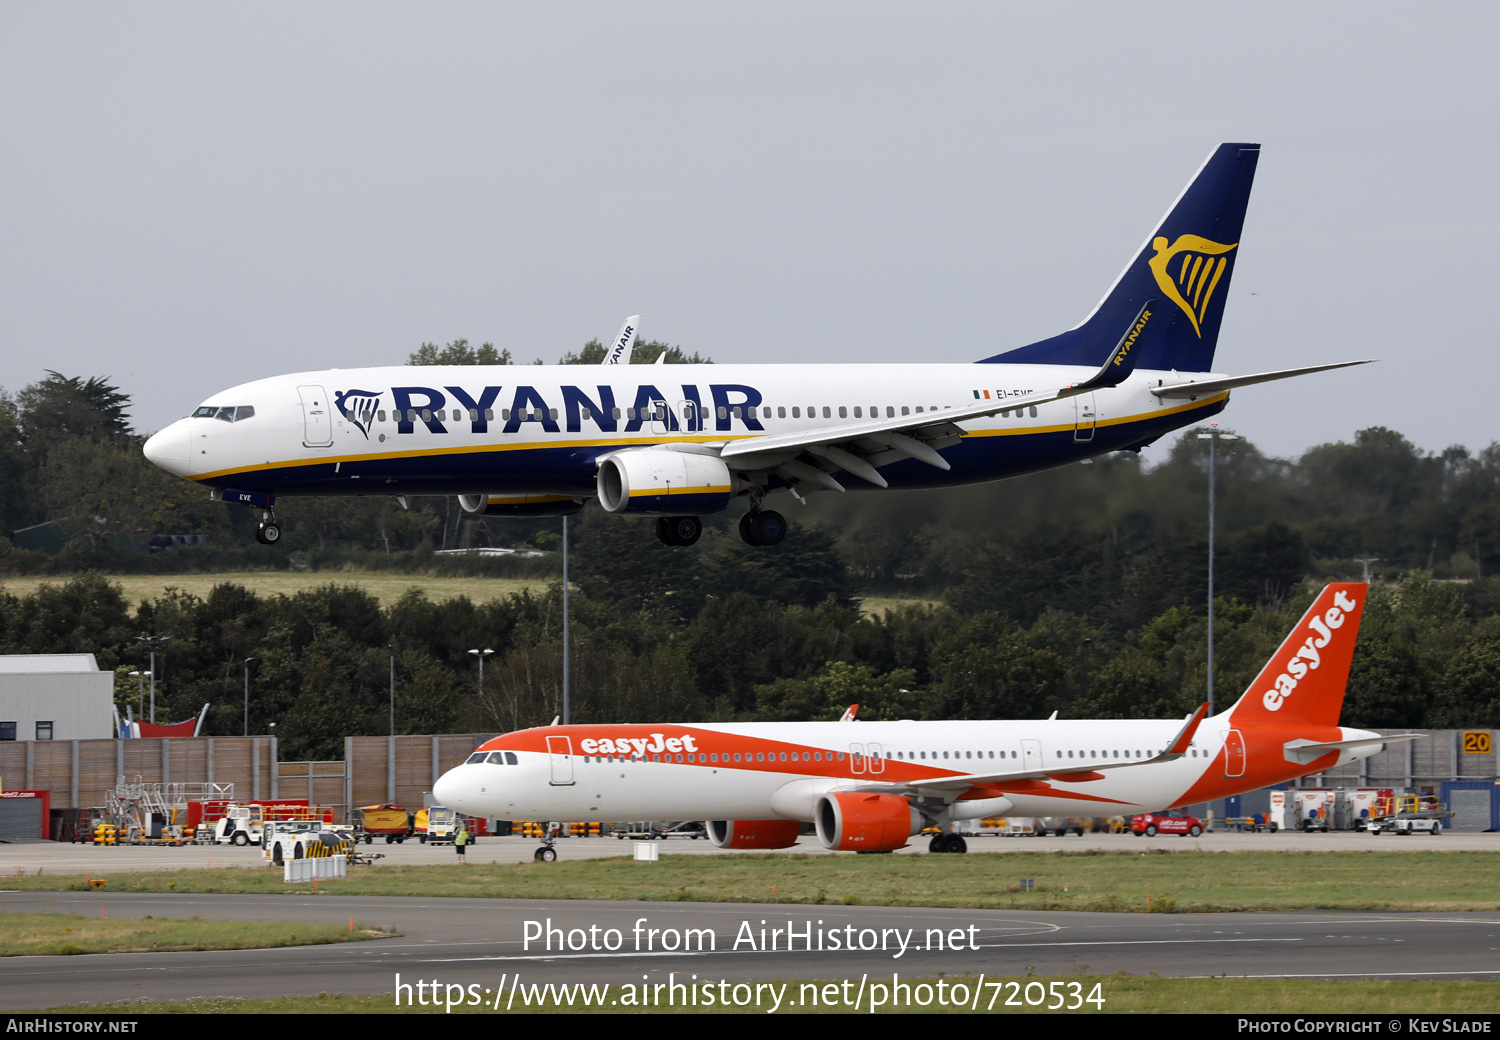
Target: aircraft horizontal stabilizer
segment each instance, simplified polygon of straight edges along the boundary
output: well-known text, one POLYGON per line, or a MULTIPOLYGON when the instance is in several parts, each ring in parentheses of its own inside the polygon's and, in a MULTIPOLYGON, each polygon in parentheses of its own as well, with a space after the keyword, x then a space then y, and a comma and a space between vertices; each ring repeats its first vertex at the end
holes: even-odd
POLYGON ((1168 399, 1193 399, 1240 387, 1278 380, 1307 374, 1372 363, 1375 359, 1355 361, 1254 374, 1242 376, 1226 377, 1176 383, 1152 388, 1150 392, 1159 398, 1168 399))
POLYGON ((1341 751, 1402 742, 1425 738, 1428 734, 1414 733, 1407 733, 1387 736, 1379 736, 1333 742, 1315 742, 1299 740, 1288 742, 1283 748, 1286 760, 1302 764, 1309 764, 1332 751, 1341 751))

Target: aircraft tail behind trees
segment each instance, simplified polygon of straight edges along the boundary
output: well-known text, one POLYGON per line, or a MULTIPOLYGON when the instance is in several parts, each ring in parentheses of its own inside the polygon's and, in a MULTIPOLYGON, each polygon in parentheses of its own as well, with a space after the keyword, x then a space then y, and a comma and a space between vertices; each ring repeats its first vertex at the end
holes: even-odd
POLYGON ((1141 369, 1210 372, 1259 153, 1260 145, 1228 143, 1218 146, 1102 300, 1080 325, 1059 335, 984 359, 985 364, 1060 364, 1098 367, 1103 364, 1142 308, 1150 302, 1153 319, 1142 330, 1135 363, 1141 369))

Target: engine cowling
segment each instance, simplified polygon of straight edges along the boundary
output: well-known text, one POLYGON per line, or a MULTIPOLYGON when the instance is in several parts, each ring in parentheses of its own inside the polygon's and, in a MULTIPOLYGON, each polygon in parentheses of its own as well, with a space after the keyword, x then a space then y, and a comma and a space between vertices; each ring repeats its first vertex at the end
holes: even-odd
POLYGON ((460 506, 466 514, 504 517, 554 517, 577 514, 583 507, 583 499, 569 496, 539 493, 523 493, 502 495, 482 494, 457 496, 460 506))
POLYGON ((604 459, 600 464, 597 476, 597 490, 600 504, 609 513, 657 516, 707 515, 725 509, 738 483, 725 463, 716 456, 651 448, 620 452, 604 459))
POLYGON ((908 837, 921 831, 923 818, 906 799, 895 795, 853 792, 840 792, 826 795, 819 801, 815 815, 815 826, 819 839, 826 848, 842 851, 891 851, 906 846, 908 837))
POLYGON ((794 820, 732 820, 728 821, 707 821, 707 828, 710 840, 716 847, 728 849, 780 849, 796 845, 803 824, 794 820))

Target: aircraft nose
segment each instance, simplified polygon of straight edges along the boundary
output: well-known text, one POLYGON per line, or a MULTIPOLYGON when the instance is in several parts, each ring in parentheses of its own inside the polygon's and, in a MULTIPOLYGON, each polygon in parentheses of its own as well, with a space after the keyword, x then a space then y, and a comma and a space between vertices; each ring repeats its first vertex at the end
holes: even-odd
POLYGON ((185 420, 178 420, 148 439, 143 447, 144 456, 155 465, 175 475, 190 476, 190 445, 188 425, 185 420))
POLYGON ((464 812, 469 813, 466 803, 470 801, 476 785, 466 782, 464 774, 468 766, 459 766, 443 774, 433 786, 433 796, 438 804, 464 812))

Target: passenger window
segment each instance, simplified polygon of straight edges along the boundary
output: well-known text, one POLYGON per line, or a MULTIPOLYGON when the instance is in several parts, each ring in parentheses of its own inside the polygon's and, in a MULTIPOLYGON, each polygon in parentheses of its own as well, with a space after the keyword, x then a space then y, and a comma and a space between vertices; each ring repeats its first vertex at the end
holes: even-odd
POLYGON ((854 406, 854 418, 862 418, 862 410, 861 406, 854 406))
POLYGON ((377 412, 378 421, 382 423, 386 421, 386 411, 382 409, 377 412))
POLYGON ((778 418, 786 418, 786 408, 783 406, 777 408, 778 418))
POLYGON ((831 410, 829 406, 823 406, 823 418, 831 418, 831 410))
POLYGON ((717 409, 717 417, 721 420, 728 418, 728 412, 726 407, 721 405, 717 409))
POLYGON ((839 406, 838 413, 840 418, 847 418, 847 406, 839 406))
POLYGON ((801 410, 800 406, 794 406, 792 409, 792 418, 801 418, 801 410))
POLYGON ((1030 406, 1029 413, 1031 418, 1036 418, 1038 414, 1036 406, 1030 406))

